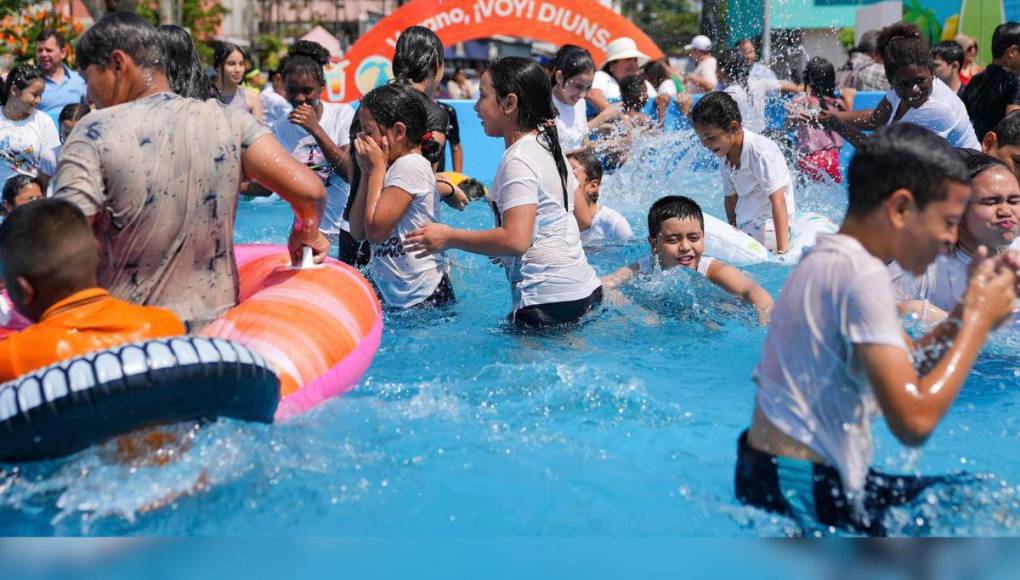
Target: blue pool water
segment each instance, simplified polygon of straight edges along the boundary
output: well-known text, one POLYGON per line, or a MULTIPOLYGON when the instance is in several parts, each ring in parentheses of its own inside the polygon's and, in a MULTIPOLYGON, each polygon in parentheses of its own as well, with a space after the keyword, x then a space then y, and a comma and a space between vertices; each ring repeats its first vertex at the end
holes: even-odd
MULTIPOLYGON (((124 466, 110 460, 108 449, 92 449, 62 461, 0 468, 0 535, 47 534, 450 536, 567 536, 782 535, 793 530, 792 522, 738 505, 731 492, 736 438, 749 422, 755 388, 750 380, 765 334, 747 308, 686 272, 675 272, 627 287, 630 304, 608 307, 576 331, 526 335, 507 332, 502 321, 511 306, 504 273, 481 257, 455 252, 451 277, 460 302, 447 314, 388 315, 381 350, 358 389, 284 425, 265 426, 223 421, 184 434, 191 442, 176 461, 164 467, 124 466), (159 510, 144 511, 153 501, 192 489, 201 478, 203 489, 159 510)), ((881 424, 876 429, 878 467, 891 471, 935 473, 962 469, 991 475, 983 483, 953 494, 938 494, 896 515, 892 528, 908 534, 1012 535, 1020 531, 1020 462, 1015 461, 1020 432, 1016 411, 1019 341, 1006 334, 981 359, 957 404, 921 453, 899 447, 881 424)), ((649 203, 664 193, 684 193, 701 200, 707 212, 723 215, 717 174, 691 168, 711 166, 685 134, 675 134, 648 142, 622 171, 606 180, 602 201, 627 216, 641 240, 646 234, 644 215, 649 203), (692 150, 678 163, 677 151, 692 150)), ((288 206, 278 201, 242 202, 237 221, 238 242, 283 242, 290 222, 288 206)), ((839 221, 846 203, 841 187, 816 185, 798 189, 799 205, 839 221)), ((591 253, 592 264, 604 274, 647 253, 646 243, 639 241, 591 253)), ((444 219, 458 227, 488 228, 492 214, 480 203, 459 214, 446 209, 444 219)), ((766 263, 746 269, 776 295, 790 269, 766 263)))

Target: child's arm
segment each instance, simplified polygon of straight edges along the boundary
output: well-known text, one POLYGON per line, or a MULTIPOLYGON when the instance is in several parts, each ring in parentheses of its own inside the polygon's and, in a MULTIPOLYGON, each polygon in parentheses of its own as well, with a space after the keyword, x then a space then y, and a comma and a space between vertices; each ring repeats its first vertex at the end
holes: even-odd
POLYGON ((772 296, 764 289, 758 285, 748 276, 736 268, 717 259, 708 268, 707 277, 711 282, 732 294, 737 296, 755 308, 758 313, 760 325, 764 325, 768 323, 773 306, 772 296))
POLYGON ((776 253, 779 255, 785 254, 789 248, 790 237, 789 224, 789 219, 784 189, 778 189, 769 196, 772 207, 772 213, 776 237, 776 253))
POLYGON ((591 226, 594 218, 582 185, 579 184, 574 193, 574 203, 573 214, 578 224, 580 231, 588 230, 591 226))
POLYGON ((736 207, 738 199, 738 193, 734 192, 724 197, 724 205, 728 223, 736 228, 736 207))
POLYGON ((537 215, 537 205, 527 204, 514 207, 501 214, 502 225, 492 229, 480 231, 455 229, 443 224, 435 223, 425 225, 405 236, 404 247, 409 252, 419 252, 416 257, 422 257, 441 252, 449 248, 456 248, 473 253, 494 257, 501 256, 519 256, 524 254, 531 245, 534 233, 534 227, 537 215))
POLYGON ((1016 279, 1012 267, 999 267, 997 261, 980 259, 980 264, 973 271, 966 294, 948 321, 940 325, 917 343, 926 351, 939 350, 919 376, 908 354, 902 348, 881 344, 855 344, 855 356, 866 371, 879 404, 891 431, 905 445, 919 446, 931 434, 960 391, 989 333, 1010 315, 1016 295, 1014 286, 1016 279))
POLYGON ((363 167, 363 178, 350 217, 352 222, 360 218, 360 224, 363 229, 359 232, 369 241, 376 244, 383 243, 394 229, 412 201, 412 195, 401 188, 392 186, 383 188, 385 182, 387 151, 381 148, 370 138, 358 136, 355 141, 359 166, 363 167))
POLYGON ((634 263, 619 269, 612 273, 602 277, 601 279, 604 290, 608 291, 614 289, 628 280, 639 270, 639 263, 634 263))

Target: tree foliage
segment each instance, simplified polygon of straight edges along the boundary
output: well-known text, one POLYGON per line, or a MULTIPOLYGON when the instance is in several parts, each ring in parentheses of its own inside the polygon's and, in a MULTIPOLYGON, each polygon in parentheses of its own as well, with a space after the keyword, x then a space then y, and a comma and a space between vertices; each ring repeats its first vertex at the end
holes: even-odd
POLYGON ((623 0, 621 5, 622 13, 644 31, 666 52, 676 51, 698 33, 698 14, 691 10, 687 0, 623 0))
POLYGON ((201 57, 207 61, 211 59, 212 49, 209 45, 216 34, 224 17, 231 12, 218 1, 202 0, 176 0, 169 5, 180 14, 165 14, 167 3, 156 0, 142 0, 138 6, 137 13, 154 25, 165 24, 177 24, 189 30, 195 42, 196 47, 201 57))

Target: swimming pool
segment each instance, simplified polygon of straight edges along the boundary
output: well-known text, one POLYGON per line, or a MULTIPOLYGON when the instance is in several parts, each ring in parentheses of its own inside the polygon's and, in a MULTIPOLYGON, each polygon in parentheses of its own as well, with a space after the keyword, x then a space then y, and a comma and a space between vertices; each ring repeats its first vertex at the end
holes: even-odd
MULTIPOLYGON (((782 535, 794 529, 790 521, 738 505, 731 492, 736 438, 749 422, 755 388, 750 379, 765 334, 748 309, 683 271, 629 287, 630 305, 610 306, 577 331, 526 335, 507 332, 502 322, 511 305, 504 272, 481 257, 454 252, 452 278, 459 302, 448 314, 388 315, 382 347, 359 388, 291 422, 269 427, 222 421, 188 433, 194 440, 178 461, 163 467, 129 467, 110 462, 107 451, 95 448, 63 461, 27 466, 0 466, 0 535, 79 534, 357 536, 676 536, 782 535), (158 511, 143 512, 146 505, 171 493, 189 491, 199 482, 205 489, 158 511)), ((1014 535, 1020 531, 1020 467, 1015 450, 1020 438, 1016 390, 1020 339, 1005 334, 981 360, 953 410, 920 454, 903 450, 880 424, 876 429, 877 465, 885 470, 933 473, 957 470, 994 474, 979 486, 895 514, 900 532, 954 535, 1014 535)), ((689 136, 674 134, 646 143, 623 170, 607 179, 601 200, 628 217, 640 239, 646 235, 644 213, 650 202, 666 192, 691 194, 716 216, 723 213, 719 179, 689 136)), ((284 242, 290 221, 288 208, 280 201, 243 202, 237 218, 238 242, 284 242)), ((846 204, 839 186, 799 187, 798 206, 839 219, 846 204)), ((602 274, 646 254, 645 242, 593 251, 589 259, 602 274)), ((489 227, 492 213, 478 202, 462 214, 444 209, 444 219, 456 226, 489 227)), ((778 293, 789 269, 765 263, 747 269, 771 292, 778 293)))

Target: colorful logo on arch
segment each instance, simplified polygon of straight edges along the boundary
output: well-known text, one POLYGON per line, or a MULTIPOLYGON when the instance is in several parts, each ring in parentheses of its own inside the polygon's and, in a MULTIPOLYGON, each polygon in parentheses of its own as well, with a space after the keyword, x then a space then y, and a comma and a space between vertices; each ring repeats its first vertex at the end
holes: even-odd
POLYGON ((357 87, 361 94, 366 94, 375 88, 389 83, 393 78, 392 65, 389 59, 380 55, 373 55, 364 59, 358 66, 355 72, 355 82, 357 87))

